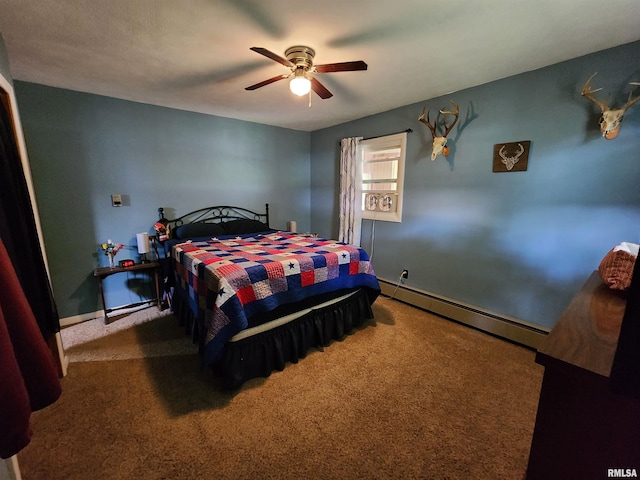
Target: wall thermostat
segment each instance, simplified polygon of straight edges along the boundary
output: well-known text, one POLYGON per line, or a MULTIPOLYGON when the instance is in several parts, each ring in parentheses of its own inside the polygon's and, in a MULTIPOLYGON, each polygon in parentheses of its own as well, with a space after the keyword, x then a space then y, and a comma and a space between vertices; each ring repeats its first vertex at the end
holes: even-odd
POLYGON ((122 198, 121 194, 112 194, 111 196, 112 202, 112 206, 117 207, 121 207, 122 205, 122 198))

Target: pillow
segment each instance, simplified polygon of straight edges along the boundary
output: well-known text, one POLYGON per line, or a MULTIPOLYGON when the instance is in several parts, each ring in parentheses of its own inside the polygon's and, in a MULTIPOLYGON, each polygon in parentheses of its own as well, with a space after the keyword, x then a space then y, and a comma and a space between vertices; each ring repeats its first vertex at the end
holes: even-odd
POLYGON ((173 231, 173 237, 177 239, 183 239, 205 237, 213 237, 223 235, 225 235, 225 230, 221 223, 194 223, 192 224, 187 224, 176 227, 173 231))
POLYGON ((238 219, 223 223, 225 232, 225 234, 230 235, 236 235, 248 233, 255 233, 269 231, 269 227, 264 223, 257 220, 249 219, 238 219))
POLYGON ((600 263, 598 269, 599 274, 604 283, 612 289, 621 290, 625 290, 629 288, 640 246, 632 243, 624 242, 615 247, 607 253, 600 263))

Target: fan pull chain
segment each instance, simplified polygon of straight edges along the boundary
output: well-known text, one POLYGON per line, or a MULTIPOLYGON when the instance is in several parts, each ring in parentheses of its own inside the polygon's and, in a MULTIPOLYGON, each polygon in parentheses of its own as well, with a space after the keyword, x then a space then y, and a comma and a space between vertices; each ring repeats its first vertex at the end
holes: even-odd
POLYGON ((312 106, 312 99, 311 101, 312 95, 312 90, 310 90, 309 93, 309 101, 308 108, 311 108, 312 106))

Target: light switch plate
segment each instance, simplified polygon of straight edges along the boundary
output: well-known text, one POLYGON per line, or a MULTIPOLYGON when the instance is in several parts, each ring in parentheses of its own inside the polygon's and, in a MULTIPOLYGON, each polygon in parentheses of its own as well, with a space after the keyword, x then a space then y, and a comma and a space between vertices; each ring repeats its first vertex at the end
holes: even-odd
POLYGON ((111 196, 112 202, 112 206, 116 207, 120 207, 124 204, 122 202, 122 198, 121 194, 112 194, 111 196))

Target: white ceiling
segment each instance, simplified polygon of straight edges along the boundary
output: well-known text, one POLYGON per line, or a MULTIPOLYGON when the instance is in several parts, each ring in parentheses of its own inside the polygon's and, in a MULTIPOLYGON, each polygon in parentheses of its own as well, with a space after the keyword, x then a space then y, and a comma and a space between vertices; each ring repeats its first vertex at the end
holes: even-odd
POLYGON ((640 39, 640 0, 235 0, 0 0, 0 31, 3 35, 14 79, 163 106, 308 131, 319 129, 417 102, 640 39), (335 96, 323 101, 314 93, 310 109, 308 97, 294 97, 284 80, 250 92, 245 87, 287 71, 286 67, 249 50, 253 46, 265 48, 282 56, 287 47, 303 44, 316 49, 316 64, 361 60, 368 64, 368 71, 329 73, 317 77, 335 96))

